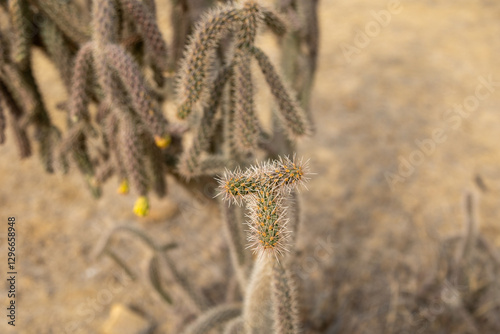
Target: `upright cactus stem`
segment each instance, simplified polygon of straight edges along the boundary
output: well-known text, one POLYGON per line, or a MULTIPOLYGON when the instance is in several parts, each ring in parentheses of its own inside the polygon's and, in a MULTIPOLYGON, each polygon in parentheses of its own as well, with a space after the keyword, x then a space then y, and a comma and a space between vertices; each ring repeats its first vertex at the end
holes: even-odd
MULTIPOLYGON (((238 169, 234 172, 226 171, 225 175, 219 179, 219 194, 225 202, 240 204, 245 201, 248 207, 249 245, 258 256, 245 295, 245 300, 242 317, 243 326, 245 334, 265 334, 273 332, 279 334, 299 334, 299 328, 297 299, 290 275, 285 266, 285 261, 281 261, 291 244, 290 231, 288 227, 287 209, 284 204, 288 197, 307 182, 309 172, 308 163, 300 159, 286 157, 252 166, 243 171, 238 169)), ((232 258, 236 258, 237 254, 232 254, 232 258)))
POLYGON ((289 272, 282 263, 275 263, 273 268, 272 279, 272 296, 274 308, 274 329, 276 334, 298 334, 300 330, 298 315, 298 309, 296 292, 289 272))

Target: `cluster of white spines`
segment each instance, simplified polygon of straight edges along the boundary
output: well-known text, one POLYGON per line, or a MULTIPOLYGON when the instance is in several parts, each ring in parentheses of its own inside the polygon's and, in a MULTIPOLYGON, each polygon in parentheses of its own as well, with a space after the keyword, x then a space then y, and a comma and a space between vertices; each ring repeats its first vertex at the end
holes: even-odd
POLYGON ((305 185, 308 180, 308 163, 300 159, 286 157, 276 160, 259 163, 244 170, 226 171, 223 177, 219 178, 219 195, 223 195, 223 200, 231 203, 240 205, 245 201, 249 210, 247 216, 250 229, 249 242, 254 252, 273 254, 277 257, 286 251, 288 236, 290 232, 287 228, 287 210, 285 203, 291 191, 305 185))

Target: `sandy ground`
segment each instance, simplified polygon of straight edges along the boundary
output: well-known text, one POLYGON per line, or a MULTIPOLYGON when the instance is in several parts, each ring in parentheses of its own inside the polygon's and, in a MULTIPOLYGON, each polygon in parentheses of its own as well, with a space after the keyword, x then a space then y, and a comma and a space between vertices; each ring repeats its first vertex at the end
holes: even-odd
MULTIPOLYGON (((315 175, 308 186, 309 191, 301 193, 302 226, 298 236, 298 256, 294 266, 302 302, 301 315, 306 333, 417 333, 416 325, 404 324, 409 309, 404 304, 405 297, 415 292, 434 266, 439 252, 438 241, 463 231, 463 196, 469 191, 475 194, 480 232, 494 245, 500 249, 500 157, 498 108, 500 104, 500 3, 491 0, 463 1, 402 1, 398 8, 389 7, 389 1, 345 0, 323 0, 320 5, 321 49, 312 107, 317 124, 317 134, 299 145, 299 154, 309 159, 315 175), (382 10, 392 13, 381 26, 373 13, 382 10), (485 190, 478 189, 476 178, 481 178, 485 190), (366 28, 369 32, 366 38, 360 35, 366 28)), ((176 308, 163 303, 146 279, 147 261, 152 254, 142 243, 124 233, 114 239, 113 247, 138 277, 134 282, 108 257, 96 257, 97 251, 111 229, 122 224, 143 228, 161 244, 176 240, 183 248, 171 252, 181 267, 215 304, 222 302, 229 269, 227 249, 215 206, 193 201, 181 188, 170 182, 170 194, 167 200, 153 200, 150 218, 138 219, 132 215, 133 196, 123 197, 116 194, 117 179, 113 179, 106 185, 104 198, 93 200, 79 174, 45 175, 35 156, 20 162, 9 134, 8 142, 0 148, 0 201, 3 225, 1 246, 4 250, 7 216, 16 216, 18 232, 18 325, 15 332, 6 325, 5 317, 0 323, 1 333, 95 333, 100 331, 114 303, 131 305, 153 319, 158 326, 155 333, 174 333, 185 320, 193 317, 192 309, 171 286, 172 280, 166 274, 164 284, 176 299, 176 308)), ((40 59, 36 72, 50 107, 64 99, 64 92, 51 65, 40 59)), ((416 311, 434 310, 425 331, 439 333, 442 313, 423 303, 416 311)), ((3 306, 7 300, 4 282, 0 298, 3 306)), ((1 251, 0 262, 6 264, 5 252, 1 251)), ((456 333, 468 333, 467 329, 459 328, 456 333)))

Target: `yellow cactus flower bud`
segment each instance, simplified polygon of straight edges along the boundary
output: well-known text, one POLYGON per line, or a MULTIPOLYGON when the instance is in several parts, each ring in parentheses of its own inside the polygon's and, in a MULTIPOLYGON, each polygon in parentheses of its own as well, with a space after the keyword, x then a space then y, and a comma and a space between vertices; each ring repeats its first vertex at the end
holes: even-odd
POLYGON ((164 137, 156 136, 154 137, 156 145, 160 148, 162 149, 166 148, 170 145, 171 141, 171 137, 168 135, 162 136, 164 137))
POLYGON ((118 193, 121 194, 128 194, 129 190, 129 185, 127 180, 125 179, 124 178, 120 184, 119 188, 117 190, 118 193))
POLYGON ((136 201, 133 209, 134 213, 138 216, 141 217, 147 216, 149 212, 149 202, 146 196, 140 196, 136 201))

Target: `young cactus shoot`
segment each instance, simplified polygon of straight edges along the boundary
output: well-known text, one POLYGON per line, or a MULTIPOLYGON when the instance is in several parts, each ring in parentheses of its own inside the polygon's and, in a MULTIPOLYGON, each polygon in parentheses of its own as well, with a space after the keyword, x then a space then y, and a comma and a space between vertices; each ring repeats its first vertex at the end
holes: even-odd
POLYGON ((300 189, 308 181, 309 169, 308 162, 295 157, 291 159, 287 157, 249 167, 244 172, 237 168, 234 172, 226 171, 224 175, 218 179, 219 185, 219 194, 223 200, 231 204, 241 205, 244 200, 248 207, 247 224, 250 228, 248 239, 254 252, 261 254, 273 254, 277 259, 287 251, 287 243, 290 232, 287 227, 287 209, 285 204, 291 191, 300 189))

